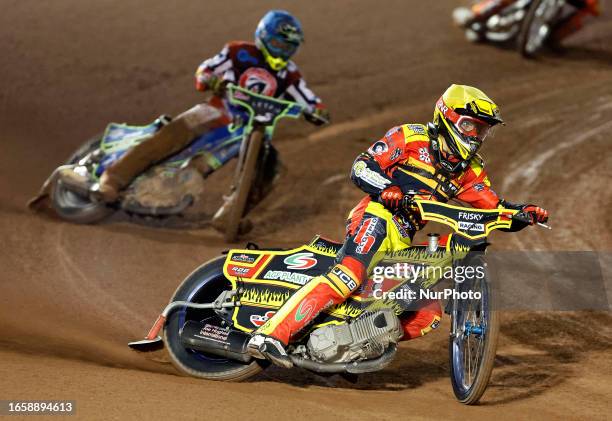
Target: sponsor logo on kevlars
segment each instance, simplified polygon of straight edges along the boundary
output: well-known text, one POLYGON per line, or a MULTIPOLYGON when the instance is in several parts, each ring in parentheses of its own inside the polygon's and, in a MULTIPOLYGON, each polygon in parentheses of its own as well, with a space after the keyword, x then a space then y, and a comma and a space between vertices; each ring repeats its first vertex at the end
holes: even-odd
POLYGON ((317 259, 313 257, 313 253, 306 252, 304 253, 300 253, 294 254, 285 258, 284 262, 287 266, 288 269, 297 270, 305 270, 313 267, 318 263, 317 259))
POLYGON ((304 285, 313 277, 305 274, 283 271, 269 270, 264 275, 263 279, 274 280, 278 280, 287 282, 299 285, 304 285))

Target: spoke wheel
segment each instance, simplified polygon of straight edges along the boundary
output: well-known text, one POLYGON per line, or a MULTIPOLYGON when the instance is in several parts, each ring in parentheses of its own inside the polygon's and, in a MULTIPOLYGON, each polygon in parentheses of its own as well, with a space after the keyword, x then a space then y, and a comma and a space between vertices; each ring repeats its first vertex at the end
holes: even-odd
MULTIPOLYGON (((478 402, 486 390, 492 371, 497 345, 499 330, 499 316, 497 311, 492 311, 494 298, 488 276, 482 278, 470 280, 456 286, 457 292, 467 292, 472 291, 474 298, 456 301, 451 316, 452 320, 452 330, 449 342, 450 373, 453 390, 457 399, 462 403, 470 405, 478 402), (476 292, 480 292, 480 297, 476 298, 476 292)), ((483 265, 482 260, 478 259, 479 265, 483 265)))

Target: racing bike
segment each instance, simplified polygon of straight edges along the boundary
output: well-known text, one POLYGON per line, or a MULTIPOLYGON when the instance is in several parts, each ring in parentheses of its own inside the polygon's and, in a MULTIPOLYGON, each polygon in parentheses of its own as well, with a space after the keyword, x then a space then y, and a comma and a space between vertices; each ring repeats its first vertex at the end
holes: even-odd
MULTIPOLYGON (((132 349, 143 352, 166 349, 173 364, 181 373, 203 379, 238 381, 252 377, 268 365, 266 361, 252 358, 246 351, 251 332, 261 326, 301 287, 313 277, 327 272, 333 264, 342 244, 317 236, 309 243, 293 249, 261 249, 250 243, 245 249, 233 249, 203 264, 184 279, 144 339, 128 344, 132 349)), ((459 280, 455 277, 443 292, 448 296, 444 308, 451 318, 449 341, 450 378, 455 395, 460 402, 471 405, 479 401, 487 386, 493 366, 499 329, 498 314, 494 307, 495 295, 484 259, 488 236, 493 230, 510 228, 513 223, 526 224, 529 216, 519 211, 504 208, 480 210, 418 199, 417 204, 422 220, 444 223, 453 230, 444 241, 434 234, 430 235, 428 244, 415 245, 386 254, 378 265, 384 267, 402 264, 414 267, 449 270, 461 266, 479 268, 481 275, 459 280)), ((419 277, 386 276, 382 282, 369 278, 344 302, 324 310, 287 349, 294 366, 326 375, 335 374, 349 376, 382 370, 394 359, 402 334, 400 317, 418 309, 423 300, 419 295, 443 285, 442 271, 422 271, 419 277)))
POLYGON ((226 96, 233 111, 234 121, 230 124, 207 132, 195 139, 183 150, 155 165, 136 178, 122 193, 117 203, 109 204, 99 199, 98 182, 104 171, 135 145, 144 141, 170 121, 170 117, 162 116, 147 126, 132 126, 124 124, 110 123, 102 134, 86 142, 67 160, 66 164, 57 168, 45 182, 38 196, 30 201, 29 206, 35 208, 48 199, 54 211, 63 219, 77 223, 95 223, 120 210, 132 215, 145 217, 149 220, 162 220, 170 216, 183 216, 199 197, 205 196, 206 184, 204 180, 235 157, 239 158, 234 177, 229 216, 225 222, 225 236, 228 241, 236 240, 240 224, 252 195, 262 193, 257 190, 275 176, 278 158, 271 142, 277 123, 284 118, 297 118, 304 115, 312 119, 320 118, 311 114, 308 108, 298 103, 259 94, 236 85, 228 84, 226 96), (206 172, 199 171, 194 162, 205 161, 206 172))

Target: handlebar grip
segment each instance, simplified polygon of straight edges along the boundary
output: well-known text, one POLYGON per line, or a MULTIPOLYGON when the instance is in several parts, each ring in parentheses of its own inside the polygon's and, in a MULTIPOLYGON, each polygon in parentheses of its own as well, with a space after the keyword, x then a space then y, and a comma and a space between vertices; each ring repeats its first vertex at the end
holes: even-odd
POLYGON ((306 120, 316 125, 322 125, 329 124, 329 120, 323 117, 312 112, 306 111, 307 110, 303 111, 303 115, 306 120))
POLYGON ((512 216, 512 219, 521 222, 528 224, 532 224, 533 222, 532 218, 526 213, 522 211, 519 212, 512 216))

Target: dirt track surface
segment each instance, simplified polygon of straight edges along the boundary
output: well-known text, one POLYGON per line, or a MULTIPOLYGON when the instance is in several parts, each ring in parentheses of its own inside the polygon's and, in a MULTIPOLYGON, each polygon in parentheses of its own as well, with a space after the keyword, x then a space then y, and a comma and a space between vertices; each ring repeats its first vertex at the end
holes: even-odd
MULTIPOLYGON (((163 112, 175 114, 199 101, 191 76, 200 60, 217 52, 228 39, 250 39, 256 21, 272 3, 184 1, 178 9, 168 2, 102 0, 97 2, 6 0, 0 18, 0 269, 0 399, 76 399, 78 415, 84 419, 238 418, 269 419, 293 417, 369 419, 420 418, 606 418, 612 393, 611 320, 609 314, 561 313, 506 313, 496 367, 489 390, 479 407, 463 407, 454 401, 447 373, 446 324, 426 338, 403 344, 396 362, 383 372, 364 376, 356 386, 336 378, 324 379, 299 371, 270 370, 250 383, 224 384, 179 377, 169 365, 154 363, 128 350, 126 342, 142 336, 183 277, 197 265, 229 247, 213 230, 159 230, 122 223, 93 226, 76 226, 25 211, 25 204, 49 173, 83 141, 111 121, 145 123, 163 112)), ((305 124, 285 125, 276 143, 289 170, 275 194, 255 211, 256 229, 245 239, 281 248, 303 243, 317 232, 341 239, 344 216, 361 195, 346 178, 354 156, 394 124, 428 121, 437 97, 452 82, 478 85, 500 104, 507 124, 483 150, 496 192, 512 200, 537 203, 551 210, 553 231, 530 229, 518 234, 494 236, 495 248, 554 250, 612 250, 609 180, 612 176, 611 122, 612 104, 612 19, 609 12, 573 39, 565 55, 526 63, 514 52, 465 42, 461 33, 449 24, 453 1, 403 1, 371 2, 304 2, 290 5, 305 25, 307 41, 297 60, 312 86, 330 105, 335 124, 316 132, 305 124)))

